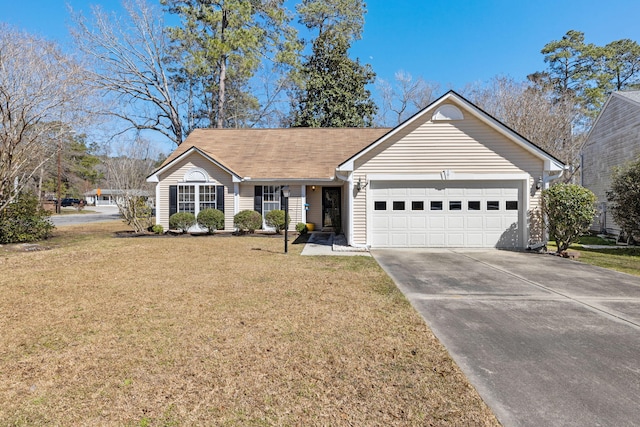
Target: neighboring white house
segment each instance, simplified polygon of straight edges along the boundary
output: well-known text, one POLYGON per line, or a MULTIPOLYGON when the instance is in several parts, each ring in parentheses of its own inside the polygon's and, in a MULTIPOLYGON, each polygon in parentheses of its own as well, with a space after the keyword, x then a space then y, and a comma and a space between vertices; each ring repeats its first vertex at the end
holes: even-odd
POLYGON ((623 165, 628 162, 638 158, 640 154, 640 91, 613 92, 604 105, 588 135, 581 152, 582 185, 594 192, 598 199, 598 214, 592 226, 595 231, 619 234, 620 230, 608 210, 606 193, 610 188, 611 177, 614 167, 623 165))
POLYGON ((147 180, 156 183, 156 222, 168 230, 169 217, 173 212, 188 211, 196 214, 201 208, 213 207, 225 212, 225 230, 234 230, 233 217, 238 211, 250 209, 263 213, 282 206, 281 187, 287 184, 291 188, 290 209, 292 229, 299 222, 314 222, 317 229, 340 229, 352 246, 383 247, 490 247, 523 248, 543 240, 544 233, 540 221, 540 190, 562 174, 564 164, 487 114, 458 94, 450 91, 394 129, 359 128, 217 129, 196 129, 147 180))
MULTIPOLYGON (((125 192, 124 190, 112 189, 96 189, 85 192, 83 195, 88 205, 96 205, 100 206, 111 205, 115 206, 119 200, 121 200, 125 192)), ((134 194, 138 194, 147 197, 151 206, 153 206, 154 196, 155 196, 153 192, 142 190, 134 190, 134 194)))

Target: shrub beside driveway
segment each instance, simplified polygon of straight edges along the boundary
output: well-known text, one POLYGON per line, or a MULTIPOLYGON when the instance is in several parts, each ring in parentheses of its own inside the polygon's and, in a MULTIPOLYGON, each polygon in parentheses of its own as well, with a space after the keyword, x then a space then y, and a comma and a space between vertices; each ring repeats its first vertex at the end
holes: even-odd
POLYGON ((113 238, 113 232, 123 227, 118 222, 59 228, 54 239, 44 243, 52 249, 33 252, 0 252, 0 425, 308 425, 498 425, 495 418, 420 318, 372 258, 360 257, 299 257, 303 245, 292 245, 288 255, 282 254, 282 238, 247 236, 113 238))

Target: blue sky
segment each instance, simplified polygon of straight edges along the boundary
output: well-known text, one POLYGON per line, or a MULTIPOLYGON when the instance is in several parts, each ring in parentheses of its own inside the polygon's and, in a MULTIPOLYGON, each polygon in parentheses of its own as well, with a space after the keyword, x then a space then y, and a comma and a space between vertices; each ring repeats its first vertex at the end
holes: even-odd
MULTIPOLYGON (((560 38, 570 29, 584 31, 587 42, 602 45, 625 37, 640 42, 640 0, 611 0, 607 2, 591 0, 461 0, 457 1, 435 0, 368 0, 365 28, 362 40, 357 42, 350 51, 352 57, 358 57, 363 63, 370 63, 379 77, 392 81, 395 72, 402 70, 440 84, 442 92, 450 88, 461 90, 467 84, 486 81, 497 75, 506 75, 523 81, 527 74, 546 68, 540 50, 547 42, 560 38)), ((89 4, 98 3, 108 10, 118 9, 121 0, 0 0, 0 20, 62 43, 68 42, 66 27, 68 23, 67 2, 77 9, 87 9, 89 4)))
MULTIPOLYGON (((352 46, 350 56, 371 64, 378 77, 393 82, 395 72, 402 70, 440 86, 438 96, 450 89, 461 91, 468 85, 486 82, 497 75, 509 76, 518 81, 524 81, 527 75, 547 68, 540 51, 547 42, 559 39, 569 30, 578 30, 585 33, 586 42, 603 45, 615 40, 627 38, 640 42, 640 1, 636 0, 517 0, 368 0, 363 38, 352 46)), ((106 10, 119 10, 121 0, 0 0, 0 22, 6 22, 25 30, 59 42, 64 45, 69 43, 68 30, 69 18, 66 5, 70 4, 74 9, 88 11, 90 4, 99 4, 106 10)), ((164 152, 173 146, 160 140, 164 152)), ((287 0, 288 4, 295 4, 299 0, 287 0)))

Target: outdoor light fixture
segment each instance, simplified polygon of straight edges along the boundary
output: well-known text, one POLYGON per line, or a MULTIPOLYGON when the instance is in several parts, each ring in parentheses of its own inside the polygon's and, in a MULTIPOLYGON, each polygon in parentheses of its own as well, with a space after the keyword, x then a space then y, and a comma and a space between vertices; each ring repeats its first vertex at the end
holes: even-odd
POLYGON ((366 181, 363 185, 361 179, 362 178, 358 178, 358 183, 357 181, 356 187, 357 191, 361 191, 362 189, 366 188, 367 184, 366 181))
POLYGON ((536 183, 535 188, 538 190, 540 190, 542 186, 542 181, 543 179, 541 175, 537 180, 536 183))
POLYGON ((312 191, 315 191, 316 190, 316 186, 314 185, 311 187, 312 191))
POLYGON ((285 220, 284 229, 284 254, 288 253, 288 220, 287 222, 288 216, 288 202, 290 195, 290 190, 289 186, 282 186, 282 195, 284 199, 284 210, 285 215, 284 222, 285 220))

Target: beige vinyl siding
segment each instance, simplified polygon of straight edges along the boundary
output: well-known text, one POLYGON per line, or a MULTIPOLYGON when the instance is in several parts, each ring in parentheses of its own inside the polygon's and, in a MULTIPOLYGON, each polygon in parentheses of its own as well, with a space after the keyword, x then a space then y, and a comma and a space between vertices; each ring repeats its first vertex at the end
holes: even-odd
POLYGON ((158 223, 162 225, 165 230, 169 230, 169 186, 184 183, 185 174, 196 167, 205 170, 216 185, 223 185, 225 188, 225 196, 224 200, 225 212, 225 230, 233 230, 233 209, 234 205, 233 184, 231 175, 197 153, 193 153, 185 159, 175 165, 160 176, 159 189, 159 198, 158 223))
MULTIPOLYGON (((637 158, 640 154, 640 106, 620 95, 614 94, 606 105, 582 150, 582 185, 594 192, 598 199, 600 210, 602 204, 607 202, 606 191, 610 189, 611 175, 614 167, 623 165, 627 162, 637 158)), ((610 213, 607 213, 605 226, 608 231, 618 233, 620 228, 615 223, 610 213)), ((600 232, 600 219, 596 218, 592 227, 600 232)))
MULTIPOLYGON (((360 178, 365 183, 369 174, 439 174, 444 170, 451 170, 453 174, 519 174, 526 173, 533 177, 543 176, 543 161, 472 115, 468 111, 462 110, 465 118, 458 121, 428 121, 403 129, 403 134, 396 135, 356 161, 353 179, 355 183, 360 178)), ((362 190, 355 197, 353 210, 354 220, 354 244, 366 244, 366 191, 362 190)), ((529 202, 531 209, 538 206, 538 196, 533 196, 529 202)), ((534 191, 532 178, 528 194, 534 191)))
MULTIPOLYGON (((291 192, 289 203, 289 215, 291 219, 289 229, 294 230, 297 223, 302 221, 302 213, 303 205, 301 196, 302 192, 302 185, 289 185, 291 192)), ((270 185, 279 185, 276 183, 262 183, 255 181, 257 182, 243 183, 240 186, 239 210, 254 210, 254 204, 255 186, 270 185)), ((281 208, 285 207, 281 202, 281 208)))

